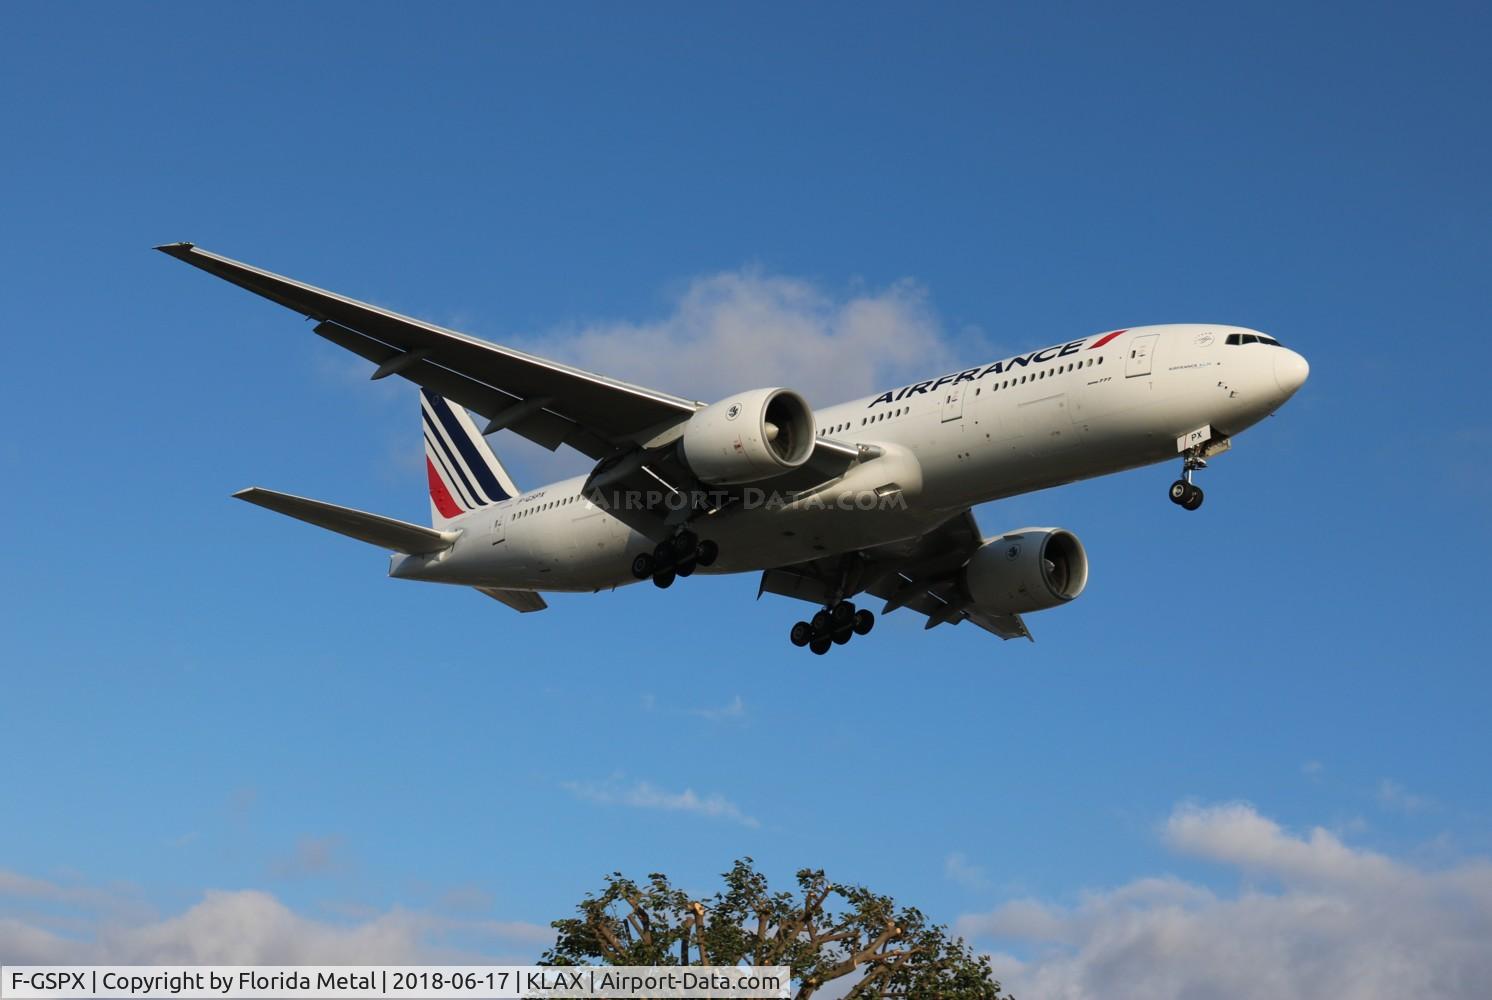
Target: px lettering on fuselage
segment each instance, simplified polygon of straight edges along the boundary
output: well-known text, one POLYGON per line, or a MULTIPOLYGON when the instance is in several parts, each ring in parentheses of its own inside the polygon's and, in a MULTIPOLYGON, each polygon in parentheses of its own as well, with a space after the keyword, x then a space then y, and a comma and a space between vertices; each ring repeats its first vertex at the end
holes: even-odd
POLYGON ((868 404, 868 408, 884 403, 899 401, 912 395, 929 392, 935 392, 944 386, 979 380, 989 375, 1006 373, 1032 365, 1040 365, 1058 358, 1069 356, 1079 351, 1087 338, 1035 351, 1023 356, 1018 356, 994 363, 984 368, 972 368, 961 372, 951 373, 935 380, 923 381, 885 392, 875 398, 868 404))

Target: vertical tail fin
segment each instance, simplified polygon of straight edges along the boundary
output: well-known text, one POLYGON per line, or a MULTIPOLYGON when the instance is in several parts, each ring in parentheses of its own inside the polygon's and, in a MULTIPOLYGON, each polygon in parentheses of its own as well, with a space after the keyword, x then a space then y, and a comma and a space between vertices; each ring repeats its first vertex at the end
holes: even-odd
POLYGON ((421 407, 433 525, 438 528, 462 514, 516 496, 519 491, 463 407, 421 388, 421 407))

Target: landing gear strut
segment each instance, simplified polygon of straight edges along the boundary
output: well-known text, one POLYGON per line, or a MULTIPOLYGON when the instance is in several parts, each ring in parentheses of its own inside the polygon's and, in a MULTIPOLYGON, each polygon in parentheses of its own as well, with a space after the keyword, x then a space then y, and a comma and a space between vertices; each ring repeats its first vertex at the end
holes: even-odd
POLYGON ((1194 472, 1207 467, 1206 460, 1201 457, 1200 448, 1188 450, 1184 455, 1182 477, 1173 483, 1169 490, 1169 496, 1172 502, 1191 512, 1197 509, 1203 504, 1204 494, 1200 487, 1193 484, 1192 479, 1194 472))
POLYGON ((651 554, 643 553, 634 558, 631 569, 633 576, 639 580, 651 578, 658 588, 670 587, 677 577, 689 577, 699 567, 712 565, 719 556, 718 544, 708 539, 700 540, 694 532, 685 529, 659 543, 651 554))
POLYGON ((814 654, 823 655, 834 645, 843 645, 856 635, 866 635, 874 628, 875 616, 870 610, 858 609, 849 601, 841 601, 816 613, 810 621, 800 621, 794 624, 790 631, 790 641, 797 647, 807 646, 814 654))

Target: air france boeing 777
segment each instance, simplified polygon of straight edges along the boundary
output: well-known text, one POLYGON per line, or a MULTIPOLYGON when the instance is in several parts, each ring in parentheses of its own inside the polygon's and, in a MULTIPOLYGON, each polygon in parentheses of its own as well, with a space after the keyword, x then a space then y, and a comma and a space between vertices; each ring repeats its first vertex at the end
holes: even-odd
POLYGON ((760 572, 760 590, 805 600, 820 610, 790 628, 790 641, 820 654, 872 629, 874 614, 851 603, 861 593, 926 616, 926 628, 968 621, 1002 638, 1031 637, 1022 615, 1062 605, 1081 595, 1088 577, 1088 557, 1075 534, 1059 527, 1027 527, 985 538, 969 509, 976 504, 1179 458, 1182 474, 1168 489, 1172 502, 1195 511, 1204 496, 1192 478, 1239 433, 1273 413, 1305 383, 1306 359, 1256 330, 1213 324, 1181 324, 1112 330, 953 372, 816 411, 791 388, 753 388, 709 404, 639 387, 474 338, 177 243, 157 249, 315 320, 315 333, 375 364, 374 379, 396 374, 419 385, 432 523, 425 526, 255 487, 235 495, 252 503, 390 550, 393 577, 470 586, 521 612, 543 610, 542 591, 601 591, 648 578, 661 589, 696 572, 760 572), (515 485, 484 439, 504 428, 552 450, 567 444, 596 463, 588 474, 523 492, 515 485))

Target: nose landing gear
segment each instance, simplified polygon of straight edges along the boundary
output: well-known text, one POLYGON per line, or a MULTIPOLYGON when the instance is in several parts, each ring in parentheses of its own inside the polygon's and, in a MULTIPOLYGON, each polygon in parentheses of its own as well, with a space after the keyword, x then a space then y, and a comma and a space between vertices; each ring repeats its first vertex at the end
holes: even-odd
POLYGON ((670 587, 677 577, 687 577, 693 574, 698 567, 708 567, 717 560, 719 552, 718 544, 708 539, 700 540, 694 532, 685 529, 658 544, 652 554, 642 553, 634 558, 631 569, 635 578, 640 580, 651 578, 658 588, 670 587))
POLYGON ((874 628, 875 616, 870 610, 861 609, 857 610, 851 602, 841 601, 816 613, 810 621, 800 621, 794 624, 790 631, 790 641, 797 647, 807 646, 816 655, 824 655, 834 644, 843 645, 856 635, 866 635, 874 628))
POLYGON ((1200 487, 1193 484, 1192 477, 1194 472, 1207 467, 1206 460, 1201 457, 1200 449, 1193 449, 1184 455, 1182 477, 1173 483, 1169 490, 1169 496, 1172 502, 1191 512, 1197 509, 1203 504, 1204 494, 1200 487))

